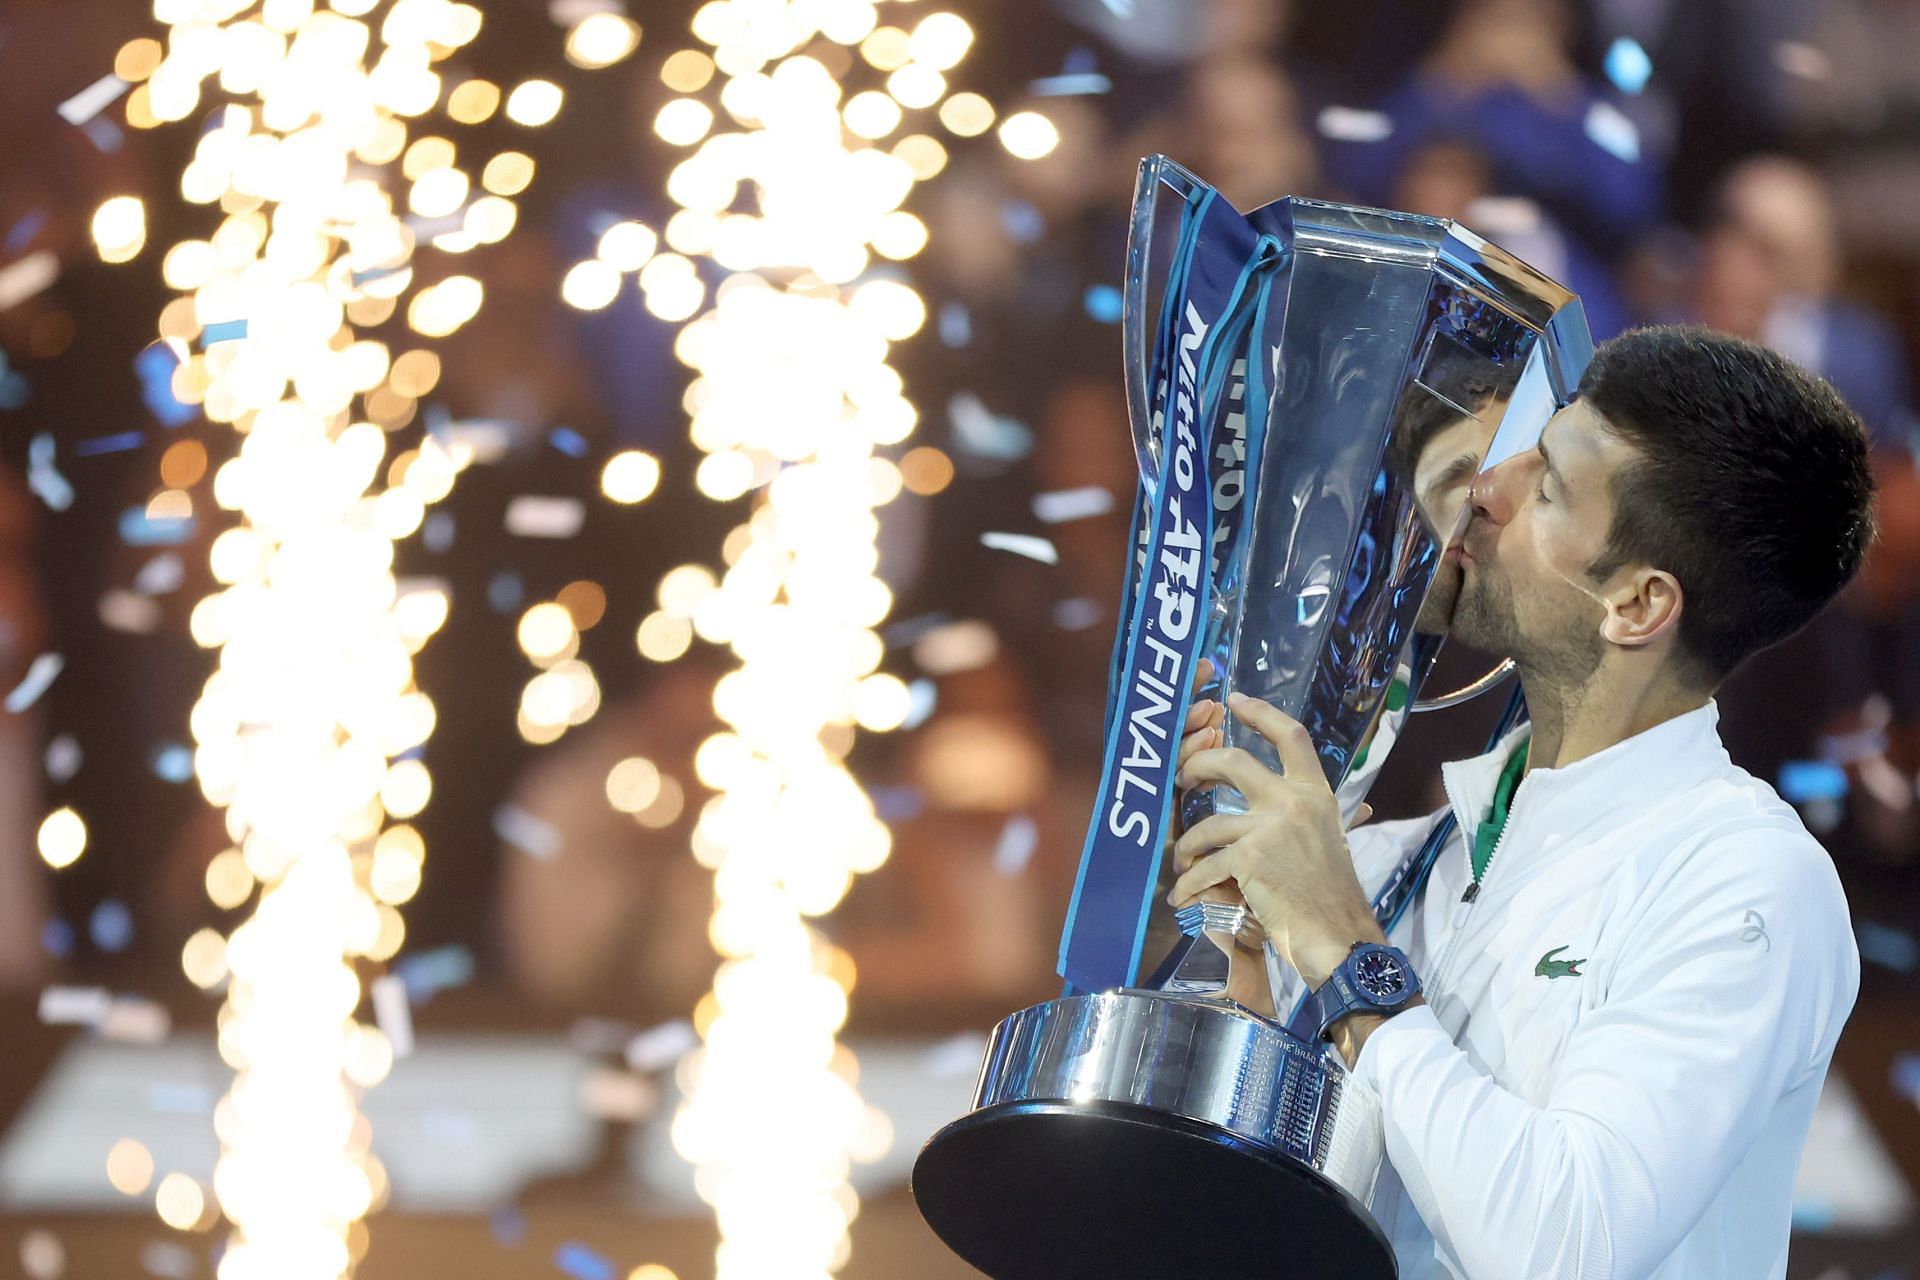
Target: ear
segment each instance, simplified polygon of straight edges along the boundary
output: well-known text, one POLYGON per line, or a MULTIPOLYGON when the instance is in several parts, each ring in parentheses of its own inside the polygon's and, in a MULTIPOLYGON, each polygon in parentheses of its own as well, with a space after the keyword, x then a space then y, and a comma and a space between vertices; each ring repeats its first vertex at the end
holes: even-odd
POLYGON ((1684 606, 1684 595, 1678 579, 1664 570, 1642 568, 1635 570, 1627 580, 1603 596, 1608 608, 1608 617, 1602 627, 1602 635, 1612 643, 1630 648, 1645 646, 1663 637, 1677 638, 1677 629, 1684 606))

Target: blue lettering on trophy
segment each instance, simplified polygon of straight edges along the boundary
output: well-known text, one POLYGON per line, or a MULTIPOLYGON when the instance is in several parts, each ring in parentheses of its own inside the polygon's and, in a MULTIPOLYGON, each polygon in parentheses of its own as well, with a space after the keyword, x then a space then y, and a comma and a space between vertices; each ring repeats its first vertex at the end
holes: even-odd
MULTIPOLYGON (((1236 510, 1244 495, 1247 428, 1245 405, 1245 382, 1246 360, 1235 360, 1232 367, 1225 414, 1213 451, 1216 467, 1212 496, 1216 513, 1222 517, 1236 510)), ((1235 522, 1221 519, 1214 527, 1211 557, 1213 571, 1217 574, 1222 570, 1221 558, 1236 531, 1235 522)))

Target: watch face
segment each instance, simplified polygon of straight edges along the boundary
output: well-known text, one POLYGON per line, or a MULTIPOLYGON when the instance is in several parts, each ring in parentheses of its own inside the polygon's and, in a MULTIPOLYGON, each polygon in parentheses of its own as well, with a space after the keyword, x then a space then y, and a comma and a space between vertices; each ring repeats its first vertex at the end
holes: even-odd
POLYGON ((1401 996, 1408 986, 1408 971, 1396 955, 1381 949, 1367 952, 1358 957, 1354 965, 1354 976, 1358 986, 1368 996, 1377 1001, 1391 1001, 1401 996))

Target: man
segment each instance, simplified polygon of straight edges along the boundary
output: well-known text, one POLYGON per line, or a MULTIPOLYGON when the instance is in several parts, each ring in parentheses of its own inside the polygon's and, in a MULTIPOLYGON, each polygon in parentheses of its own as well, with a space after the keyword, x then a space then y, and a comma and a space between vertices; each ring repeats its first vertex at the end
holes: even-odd
POLYGON ((1382 1109, 1387 1161, 1370 1202, 1398 1255, 1401 1278, 1749 1280, 1785 1275, 1792 1182, 1811 1114, 1859 978, 1846 903, 1828 856, 1768 786, 1732 766, 1717 737, 1713 690, 1743 658, 1802 627, 1852 575, 1871 536, 1871 487, 1863 427, 1832 389, 1762 348, 1695 328, 1630 332, 1598 350, 1575 400, 1548 424, 1537 451, 1514 457, 1472 481, 1469 520, 1435 587, 1435 608, 1463 641, 1516 660, 1532 718, 1485 756, 1443 770, 1458 828, 1414 908, 1386 935, 1371 915, 1368 896, 1425 838, 1438 816, 1345 831, 1305 731, 1269 706, 1238 696, 1227 709, 1275 743, 1285 775, 1217 742, 1220 707, 1203 705, 1191 717, 1180 786, 1228 783, 1245 794, 1250 812, 1199 822, 1176 844, 1174 901, 1237 887, 1294 973, 1277 1002, 1288 1011, 1303 991, 1335 994, 1359 943, 1398 947, 1420 984, 1395 1007, 1334 1008, 1324 1033, 1382 1109))

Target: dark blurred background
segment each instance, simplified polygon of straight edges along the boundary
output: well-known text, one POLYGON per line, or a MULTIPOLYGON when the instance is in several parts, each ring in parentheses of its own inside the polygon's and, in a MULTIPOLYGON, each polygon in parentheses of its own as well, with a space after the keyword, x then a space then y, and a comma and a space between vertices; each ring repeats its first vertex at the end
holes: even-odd
MULTIPOLYGON (((931 240, 904 268, 930 320, 895 356, 921 425, 895 449, 908 490, 882 511, 881 571, 895 594, 884 669, 911 683, 916 708, 901 732, 861 735, 848 759, 894 832, 894 854, 821 925, 858 968, 846 1038, 870 1062, 868 1096, 895 1116, 895 1149, 865 1188, 847 1276, 967 1275, 919 1226, 902 1187, 914 1144, 964 1100, 973 1037, 1006 1012, 1053 994, 1052 957, 1099 765, 1101 711, 1133 478, 1122 394, 1118 291, 1135 162, 1167 151, 1245 209, 1291 193, 1457 218, 1580 292, 1597 339, 1641 323, 1694 320, 1770 345, 1832 380, 1870 425, 1881 484, 1881 537, 1856 585, 1808 630, 1748 665, 1720 695, 1733 757, 1793 801, 1836 860, 1854 908, 1864 983, 1802 1171, 1793 1275, 1835 1280, 1920 1276, 1912 1187, 1920 1177, 1920 438, 1911 369, 1920 351, 1920 3, 1906 0, 1392 0, 953 0, 978 37, 954 84, 1053 121, 1059 146, 1023 161, 987 136, 948 140, 952 159, 909 200, 931 240), (1046 537, 1056 564, 982 545, 993 531, 1046 537), (1113 501, 1067 520, 1043 496, 1098 489, 1113 501)), ((421 1046, 383 1126, 378 1088, 366 1105, 394 1183, 361 1272, 368 1277, 587 1274, 568 1241, 611 1259, 710 1275, 712 1229, 658 1140, 669 1104, 582 1107, 569 1082, 640 1033, 688 1018, 711 983, 710 874, 686 853, 701 795, 692 755, 715 725, 708 695, 730 656, 702 640, 668 663, 637 654, 634 634, 674 566, 710 564, 747 508, 697 491, 674 332, 632 293, 593 313, 564 304, 559 281, 613 220, 665 221, 675 149, 655 135, 665 55, 694 44, 683 0, 629 5, 646 38, 631 59, 588 74, 565 64, 566 6, 495 0, 465 65, 500 84, 544 74, 565 84, 565 113, 525 146, 540 166, 512 236, 462 263, 488 286, 481 316, 437 346, 444 372, 419 413, 498 425, 505 450, 466 472, 394 570, 444 581, 452 614, 415 663, 436 708, 424 881, 403 916, 421 1046), (465 1101, 433 1101, 481 1043, 552 1048, 554 1152, 498 1155, 499 1177, 479 1190, 447 1190, 435 1169, 488 1156, 465 1101), (574 584, 580 641, 604 694, 592 720, 544 746, 515 729, 529 668, 514 640, 519 618, 574 584), (660 458, 660 492, 631 508, 599 496, 600 462, 623 448, 660 458), (608 770, 639 755, 683 798, 630 816, 607 802, 608 770), (503 513, 528 495, 579 500, 584 523, 570 538, 515 536, 503 513)), ((0 685, 14 689, 42 654, 64 664, 45 693, 0 720, 0 972, 11 1061, 0 1072, 0 1268, 40 1275, 210 1275, 220 1230, 171 1231, 106 1179, 107 1150, 60 1120, 87 1093, 49 1084, 91 1039, 41 1017, 48 985, 134 993, 164 1009, 172 1033, 145 1053, 209 1039, 216 1002, 180 974, 182 942, 238 918, 207 901, 207 867, 230 842, 191 777, 187 715, 212 664, 187 629, 225 513, 207 491, 235 436, 157 391, 139 365, 169 294, 159 273, 166 244, 209 233, 211 212, 178 199, 194 127, 133 128, 118 105, 77 126, 55 112, 157 24, 135 0, 7 0, 0 11, 0 685), (121 194, 144 197, 148 248, 126 264, 103 264, 88 230, 96 208, 121 194), (56 872, 35 855, 36 829, 60 806, 85 819, 85 854, 56 872), (197 516, 156 533, 141 517, 169 466, 197 516)), ((1497 707, 1477 704, 1415 722, 1372 795, 1383 817, 1436 808, 1438 761, 1476 753, 1497 707)), ((203 1181, 213 1154, 204 1112, 158 1107, 182 1146, 142 1135, 166 1061, 134 1057, 119 1128, 203 1181)), ((1485 659, 1455 650, 1438 679, 1470 678, 1485 659)))

